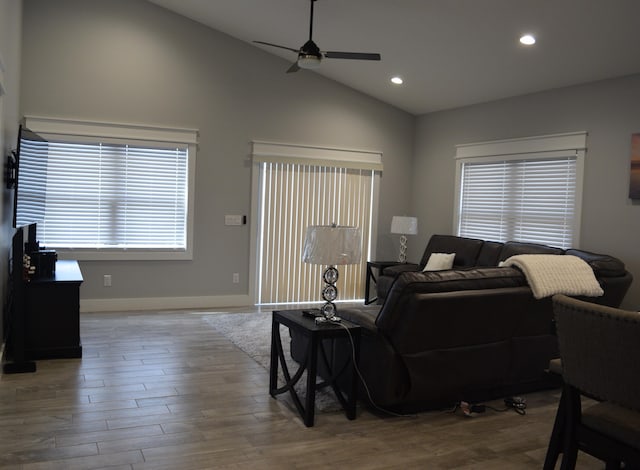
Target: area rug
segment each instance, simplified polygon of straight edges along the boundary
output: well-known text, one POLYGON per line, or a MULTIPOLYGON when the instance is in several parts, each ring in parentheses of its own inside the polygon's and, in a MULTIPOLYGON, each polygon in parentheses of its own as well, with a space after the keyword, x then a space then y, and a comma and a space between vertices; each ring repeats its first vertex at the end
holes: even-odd
MULTIPOLYGON (((218 331, 268 371, 270 366, 271 324, 271 312, 267 313, 215 313, 205 316, 206 321, 218 331)), ((286 348, 288 357, 289 346, 288 335, 284 334, 282 335, 283 348, 286 348)))
MULTIPOLYGON (((271 330, 272 322, 272 315, 270 311, 266 313, 212 313, 204 317, 209 324, 254 360, 268 372, 270 367, 271 330)), ((323 389, 316 392, 316 409, 322 411, 336 411, 340 409, 340 405, 332 392, 323 389)), ((298 368, 298 364, 290 356, 290 336, 286 327, 281 326, 282 346, 289 370, 292 376, 298 368)), ((300 398, 304 401, 304 389, 306 385, 306 371, 295 386, 300 398)), ((287 393, 277 396, 289 402, 293 406, 290 395, 287 393)), ((279 369, 279 387, 284 383, 281 367, 279 369)))

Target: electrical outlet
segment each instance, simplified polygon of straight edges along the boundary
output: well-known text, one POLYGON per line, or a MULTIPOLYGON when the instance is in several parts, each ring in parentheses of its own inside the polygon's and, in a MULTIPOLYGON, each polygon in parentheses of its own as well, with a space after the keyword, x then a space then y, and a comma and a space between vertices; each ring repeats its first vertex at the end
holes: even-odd
POLYGON ((105 274, 103 277, 103 286, 106 287, 111 287, 112 285, 112 276, 109 274, 105 274))
POLYGON ((239 279, 239 273, 233 273, 233 278, 232 276, 233 283, 237 283, 236 284, 240 282, 239 279))

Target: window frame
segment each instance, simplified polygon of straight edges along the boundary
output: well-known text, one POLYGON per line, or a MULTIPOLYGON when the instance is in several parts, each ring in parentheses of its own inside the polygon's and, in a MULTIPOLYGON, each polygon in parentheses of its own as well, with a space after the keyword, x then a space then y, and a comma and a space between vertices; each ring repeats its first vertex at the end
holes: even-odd
POLYGON ((505 161, 546 159, 576 157, 576 174, 574 207, 575 215, 572 226, 572 247, 578 248, 580 244, 582 201, 587 132, 581 131, 570 133, 558 134, 457 145, 455 159, 456 164, 455 179, 455 196, 452 233, 459 235, 461 221, 463 164, 468 163, 496 163, 505 161))
POLYGON ((160 147, 174 146, 187 148, 187 200, 185 232, 186 247, 183 249, 157 248, 55 248, 60 259, 91 260, 95 261, 108 260, 193 260, 193 238, 196 152, 198 140, 198 131, 194 129, 161 127, 144 125, 73 120, 57 118, 25 116, 24 121, 25 126, 45 139, 53 140, 96 143, 100 141, 107 143, 126 144, 137 146, 160 147))

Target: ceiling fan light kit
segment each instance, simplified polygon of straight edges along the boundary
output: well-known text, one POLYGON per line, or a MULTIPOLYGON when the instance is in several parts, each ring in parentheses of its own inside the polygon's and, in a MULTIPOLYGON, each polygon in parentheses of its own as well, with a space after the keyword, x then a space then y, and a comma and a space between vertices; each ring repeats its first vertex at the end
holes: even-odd
POLYGON ((313 29, 314 3, 318 0, 310 0, 311 11, 310 16, 309 35, 309 39, 298 49, 266 42, 262 41, 252 41, 256 43, 291 51, 298 53, 298 59, 287 71, 287 73, 296 72, 301 69, 313 69, 319 67, 323 58, 334 59, 373 60, 377 61, 381 60, 380 54, 376 53, 345 52, 333 51, 322 52, 312 39, 313 29))
POLYGON ((314 69, 319 67, 321 62, 321 57, 319 57, 312 55, 300 54, 298 59, 297 64, 299 68, 308 69, 314 69))

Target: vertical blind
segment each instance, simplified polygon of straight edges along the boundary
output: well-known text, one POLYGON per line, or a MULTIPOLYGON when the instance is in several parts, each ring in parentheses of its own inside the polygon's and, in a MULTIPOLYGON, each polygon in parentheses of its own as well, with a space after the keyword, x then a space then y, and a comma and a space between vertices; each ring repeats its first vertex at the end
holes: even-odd
POLYGON ((558 158, 510 160, 487 162, 464 162, 462 166, 458 234, 462 236, 499 241, 515 240, 541 243, 564 248, 572 246, 576 229, 576 156, 567 156, 558 158))
POLYGON ((302 250, 306 227, 312 225, 330 225, 355 226, 362 229, 362 260, 360 264, 339 266, 338 300, 360 299, 363 295, 363 280, 366 267, 366 255, 370 250, 372 206, 374 175, 374 170, 352 169, 291 163, 261 162, 260 167, 260 213, 257 297, 259 303, 277 303, 319 301, 321 297, 323 266, 302 263, 302 250))
POLYGON ((38 236, 41 242, 53 248, 186 249, 188 146, 160 148, 109 143, 85 143, 50 141, 45 144, 27 145, 21 148, 17 210, 17 224, 38 222, 38 236))

